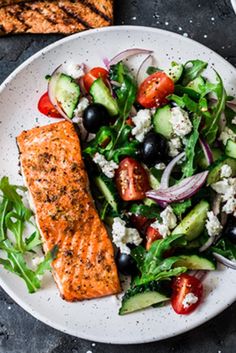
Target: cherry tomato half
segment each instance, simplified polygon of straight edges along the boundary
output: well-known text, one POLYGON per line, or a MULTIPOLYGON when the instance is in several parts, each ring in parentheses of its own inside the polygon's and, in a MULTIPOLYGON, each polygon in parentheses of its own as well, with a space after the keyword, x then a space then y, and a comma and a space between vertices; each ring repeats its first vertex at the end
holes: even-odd
POLYGON ((108 74, 109 74, 107 70, 101 67, 96 67, 92 69, 86 74, 85 74, 83 78, 84 86, 87 92, 89 92, 91 86, 94 81, 100 77, 101 77, 105 84, 108 78, 108 74))
POLYGON ((149 250, 153 242, 157 240, 162 238, 162 237, 157 229, 153 228, 152 226, 148 226, 146 230, 146 241, 147 239, 146 245, 146 249, 149 250))
POLYGON ((56 118, 62 118, 62 117, 59 112, 55 109, 50 100, 47 92, 43 94, 39 100, 38 105, 38 110, 43 114, 49 117, 56 118))
POLYGON ((145 192, 150 189, 149 183, 148 176, 146 171, 141 164, 132 158, 128 157, 120 162, 119 167, 116 171, 115 178, 118 191, 121 198, 126 201, 137 200, 142 200, 145 196, 145 192))
POLYGON ((200 304, 202 296, 203 290, 202 282, 195 277, 187 274, 181 274, 180 276, 176 277, 173 281, 172 287, 173 291, 171 301, 172 306, 176 313, 181 314, 188 314, 195 310, 198 305, 200 304), (190 293, 190 298, 192 297, 197 301, 192 301, 189 299, 189 303, 186 297, 190 293))
POLYGON ((174 83, 172 79, 167 76, 164 72, 156 72, 145 79, 140 86, 138 92, 137 99, 138 103, 142 105, 143 107, 148 108, 158 107, 163 104, 167 102, 166 97, 174 92, 174 83))

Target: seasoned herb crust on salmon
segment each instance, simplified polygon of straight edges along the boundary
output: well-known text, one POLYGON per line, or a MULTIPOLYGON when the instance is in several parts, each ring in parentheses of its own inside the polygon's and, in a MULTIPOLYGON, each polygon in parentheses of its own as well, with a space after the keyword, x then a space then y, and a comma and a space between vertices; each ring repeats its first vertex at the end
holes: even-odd
POLYGON ((66 121, 60 122, 22 132, 17 138, 20 154, 21 169, 35 210, 36 218, 43 240, 44 251, 48 251, 56 245, 58 246, 58 254, 52 264, 54 277, 63 298, 68 301, 74 301, 110 295, 120 292, 120 287, 112 244, 105 227, 99 217, 89 191, 89 183, 81 153, 80 143, 73 124, 66 121))

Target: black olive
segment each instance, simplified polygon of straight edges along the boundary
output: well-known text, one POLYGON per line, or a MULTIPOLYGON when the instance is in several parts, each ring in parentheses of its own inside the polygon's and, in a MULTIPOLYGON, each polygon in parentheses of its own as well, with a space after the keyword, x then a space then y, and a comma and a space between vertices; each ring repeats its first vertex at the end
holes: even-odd
POLYGON ((141 158, 143 162, 149 166, 151 166, 159 162, 166 162, 166 157, 167 145, 165 139, 159 135, 153 132, 149 132, 146 136, 141 146, 140 153, 141 151, 141 158))
POLYGON ((106 108, 106 107, 101 104, 97 103, 92 103, 94 104, 91 104, 84 110, 83 115, 83 124, 86 130, 91 133, 97 133, 101 126, 108 125, 110 120, 109 114, 106 108))
POLYGON ((226 236, 232 243, 236 244, 236 219, 234 218, 233 220, 231 217, 227 224, 224 230, 224 236, 226 236))
POLYGON ((137 272, 137 268, 136 267, 135 262, 131 256, 131 255, 119 252, 117 255, 116 260, 119 272, 125 275, 130 276, 136 273, 137 272))

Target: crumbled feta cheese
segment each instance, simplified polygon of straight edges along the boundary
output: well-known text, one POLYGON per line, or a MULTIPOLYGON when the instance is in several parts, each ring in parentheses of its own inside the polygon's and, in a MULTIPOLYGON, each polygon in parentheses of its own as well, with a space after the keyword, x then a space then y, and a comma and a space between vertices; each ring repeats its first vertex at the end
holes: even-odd
POLYGON ((161 224, 158 220, 154 222, 150 225, 150 226, 158 231, 163 238, 165 238, 170 235, 170 231, 167 225, 162 223, 161 224))
POLYGON ((231 123, 232 121, 232 124, 236 124, 236 116, 232 119, 231 123))
POLYGON ((104 174, 109 178, 113 178, 115 173, 115 169, 119 168, 118 167, 118 164, 111 160, 112 161, 107 161, 104 156, 97 152, 94 156, 93 159, 94 162, 99 165, 99 166, 104 174))
POLYGON ((131 254, 130 253, 130 248, 126 245, 129 244, 134 244, 137 246, 142 242, 142 238, 140 237, 139 233, 136 229, 132 228, 127 228, 126 225, 125 221, 118 217, 117 216, 114 220, 112 228, 112 236, 114 244, 120 249, 121 253, 131 254))
POLYGON ((151 224, 151 227, 157 230, 163 238, 165 238, 169 235, 170 235, 172 229, 176 227, 177 223, 177 219, 171 207, 169 206, 167 206, 160 214, 161 220, 162 218, 162 222, 161 224, 158 220, 151 224))
POLYGON ((167 225, 168 228, 172 230, 173 229, 176 227, 177 223, 177 219, 171 207, 172 206, 168 206, 160 213, 161 219, 162 217, 163 224, 167 225))
POLYGON ((190 307, 192 305, 198 302, 199 298, 192 293, 188 293, 188 295, 187 293, 182 303, 184 309, 186 309, 190 307))
POLYGON ((234 196, 236 193, 236 178, 224 178, 224 179, 212 184, 211 186, 213 190, 222 195, 222 200, 224 201, 228 201, 229 198, 234 197, 234 196))
POLYGON ((151 111, 147 109, 142 110, 138 111, 137 115, 131 118, 135 126, 132 130, 132 135, 140 142, 142 142, 143 141, 146 134, 151 130, 152 126, 152 118, 151 111))
POLYGON ((229 178, 232 174, 232 170, 230 166, 226 164, 222 166, 221 169, 221 178, 229 178))
POLYGON ((223 131, 221 133, 219 137, 219 141, 222 141, 225 146, 226 144, 229 138, 230 139, 234 141, 236 141, 236 135, 230 128, 226 127, 225 127, 223 131))
POLYGON ((227 214, 231 214, 231 213, 235 214, 236 212, 236 200, 233 196, 231 197, 230 197, 221 210, 227 214))
POLYGON ((74 117, 81 117, 83 112, 89 105, 89 100, 87 98, 83 97, 82 97, 79 102, 75 110, 74 111, 74 117))
POLYGON ((213 237, 219 235, 223 228, 217 217, 216 217, 212 211, 208 212, 207 211, 207 216, 206 227, 208 234, 211 238, 211 236, 213 237))
POLYGON ((176 138, 172 138, 169 142, 168 140, 168 147, 169 151, 168 153, 170 157, 174 157, 178 155, 179 154, 179 150, 180 150, 182 146, 181 141, 179 137, 174 137, 176 138))
POLYGON ((171 110, 171 117, 170 121, 172 125, 174 133, 178 136, 182 138, 186 135, 190 133, 192 129, 192 124, 189 118, 189 117, 188 113, 179 107, 173 107, 171 110))
POLYGON ((164 170, 166 167, 167 166, 163 163, 159 163, 155 165, 155 168, 159 170, 164 170))
POLYGON ((75 79, 77 79, 81 77, 85 74, 83 65, 75 64, 71 62, 66 64, 63 67, 65 73, 75 79))

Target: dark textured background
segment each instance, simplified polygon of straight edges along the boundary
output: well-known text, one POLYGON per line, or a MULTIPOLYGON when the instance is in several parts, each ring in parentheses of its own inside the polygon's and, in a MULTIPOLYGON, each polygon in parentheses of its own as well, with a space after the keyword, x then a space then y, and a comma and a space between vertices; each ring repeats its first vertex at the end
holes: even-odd
MULTIPOLYGON (((160 342, 136 346, 122 346, 99 344, 71 337, 53 329, 36 320, 17 305, 0 289, 0 353, 126 353, 157 353, 236 353, 236 303, 219 316, 202 326, 186 334, 160 342)), ((226 58, 236 66, 236 18, 231 7, 230 0, 117 0, 115 11, 115 24, 127 24, 151 26, 165 29, 186 35, 208 46, 226 58)), ((58 35, 45 36, 41 35, 21 35, 19 36, 0 38, 0 83, 13 70, 27 58, 40 49, 62 37, 58 35)))

